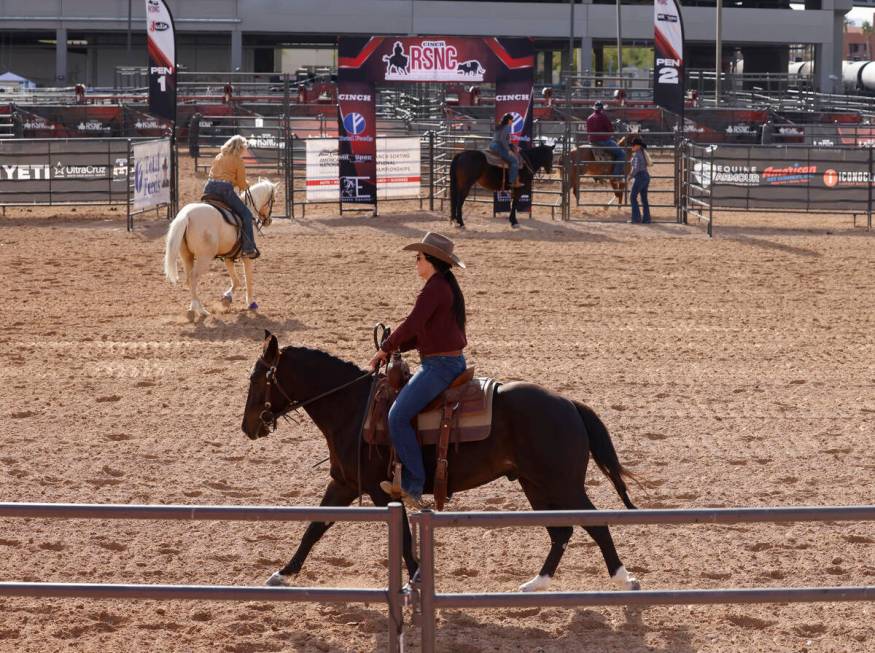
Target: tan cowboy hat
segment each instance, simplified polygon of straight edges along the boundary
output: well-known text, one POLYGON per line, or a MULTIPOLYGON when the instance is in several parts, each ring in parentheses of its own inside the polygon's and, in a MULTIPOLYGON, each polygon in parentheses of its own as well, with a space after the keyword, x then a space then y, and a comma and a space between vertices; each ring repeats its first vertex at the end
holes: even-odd
POLYGON ((453 241, 447 237, 434 232, 427 232, 420 242, 409 244, 402 249, 407 250, 422 252, 446 262, 464 269, 467 266, 453 253, 454 245, 453 241))

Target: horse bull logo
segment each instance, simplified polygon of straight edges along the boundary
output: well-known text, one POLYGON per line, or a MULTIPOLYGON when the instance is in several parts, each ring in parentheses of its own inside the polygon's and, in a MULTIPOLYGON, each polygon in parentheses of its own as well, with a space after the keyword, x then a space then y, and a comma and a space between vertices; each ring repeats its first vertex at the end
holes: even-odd
POLYGON ((470 60, 458 64, 457 71, 467 76, 470 75, 482 76, 486 72, 478 60, 470 60))

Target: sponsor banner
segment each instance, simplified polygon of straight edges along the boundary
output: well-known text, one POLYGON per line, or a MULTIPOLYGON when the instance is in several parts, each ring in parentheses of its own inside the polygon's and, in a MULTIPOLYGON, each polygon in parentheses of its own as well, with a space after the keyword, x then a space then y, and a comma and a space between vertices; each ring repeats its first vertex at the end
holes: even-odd
POLYGON ((421 153, 419 137, 401 138, 382 138, 377 138, 377 191, 379 199, 389 199, 418 198, 420 193, 421 179, 421 153))
POLYGON ((847 209, 856 207, 865 212, 869 197, 869 188, 873 183, 868 150, 838 149, 816 149, 793 147, 760 147, 724 146, 696 149, 692 162, 692 173, 694 181, 710 191, 712 203, 716 206, 752 208, 807 208, 819 204, 847 209))
POLYGON ((177 86, 176 80, 175 37, 174 22, 169 8, 164 0, 145 0, 146 10, 147 44, 149 63, 149 112, 173 122, 176 122, 177 86))
POLYGON ((684 109, 685 66, 684 61, 684 30, 680 7, 676 0, 654 0, 654 103, 676 114, 682 114, 684 109))
POLYGON ((373 82, 340 81, 338 87, 338 139, 339 147, 338 154, 341 202, 372 204, 376 204, 376 179, 377 175, 376 156, 376 114, 373 82))
POLYGON ((528 39, 518 39, 429 36, 425 37, 395 37, 341 38, 339 46, 339 75, 342 80, 345 72, 356 71, 355 78, 377 82, 450 82, 469 83, 492 82, 502 78, 513 77, 517 71, 523 72, 519 79, 531 77, 534 60, 532 44, 528 39))
MULTIPOLYGON (((532 148, 533 122, 533 87, 530 80, 522 81, 509 81, 499 80, 496 85, 495 106, 495 125, 499 123, 505 114, 509 113, 514 117, 511 126, 511 142, 516 144, 522 150, 532 148)), ((493 209, 495 213, 509 213, 511 208, 511 201, 510 194, 505 192, 495 192, 493 199, 493 209)), ((531 211, 531 188, 526 188, 520 197, 517 207, 518 211, 527 212, 531 211)))
POLYGON ((170 190, 171 156, 169 139, 133 144, 133 211, 140 211, 160 205, 170 203, 170 190))
POLYGON ((42 141, 17 139, 4 142, 0 155, 0 203, 21 204, 46 204, 102 202, 125 202, 127 198, 127 142, 70 140, 42 141))
MULTIPOLYGON (((377 195, 379 199, 418 198, 420 192, 421 174, 420 143, 418 137, 410 138, 377 138, 377 195)), ((334 139, 307 139, 306 144, 306 201, 311 202, 336 202, 340 191, 338 149, 338 141, 334 139)))

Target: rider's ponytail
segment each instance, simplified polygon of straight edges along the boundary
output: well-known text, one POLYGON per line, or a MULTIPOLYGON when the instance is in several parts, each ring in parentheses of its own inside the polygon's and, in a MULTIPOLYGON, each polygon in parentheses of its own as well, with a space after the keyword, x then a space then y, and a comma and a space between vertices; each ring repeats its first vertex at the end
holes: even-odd
POLYGON ((452 271, 452 266, 447 262, 425 253, 426 259, 433 265, 438 273, 444 276, 451 288, 453 293, 453 313, 456 321, 460 329, 464 332, 466 324, 466 312, 464 296, 456 278, 452 271))

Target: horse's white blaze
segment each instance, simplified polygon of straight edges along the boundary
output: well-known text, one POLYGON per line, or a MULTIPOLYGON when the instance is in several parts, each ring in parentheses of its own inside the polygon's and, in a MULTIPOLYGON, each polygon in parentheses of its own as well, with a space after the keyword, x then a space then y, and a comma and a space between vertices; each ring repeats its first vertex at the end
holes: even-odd
POLYGON ((547 575, 539 575, 519 586, 519 591, 524 592, 528 592, 543 591, 547 589, 551 581, 551 576, 547 575))
POLYGON ((284 586, 288 584, 289 577, 280 573, 281 572, 277 571, 270 576, 266 582, 266 586, 284 586))
POLYGON ((611 578, 612 582, 621 589, 626 590, 636 590, 640 589, 640 583, 634 576, 627 571, 625 567, 621 565, 611 578))

